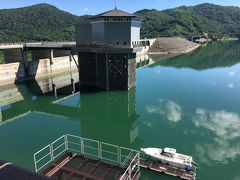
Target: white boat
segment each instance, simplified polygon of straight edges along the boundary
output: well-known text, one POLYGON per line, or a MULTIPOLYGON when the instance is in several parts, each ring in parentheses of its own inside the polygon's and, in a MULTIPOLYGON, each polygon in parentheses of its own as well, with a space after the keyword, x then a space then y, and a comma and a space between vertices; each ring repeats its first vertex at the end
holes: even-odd
POLYGON ((176 149, 170 148, 166 148, 162 149, 158 148, 141 148, 141 152, 142 151, 147 155, 156 160, 160 163, 163 164, 173 167, 189 171, 191 171, 193 170, 193 166, 196 166, 196 163, 194 162, 192 157, 187 155, 181 154, 176 152, 176 149))

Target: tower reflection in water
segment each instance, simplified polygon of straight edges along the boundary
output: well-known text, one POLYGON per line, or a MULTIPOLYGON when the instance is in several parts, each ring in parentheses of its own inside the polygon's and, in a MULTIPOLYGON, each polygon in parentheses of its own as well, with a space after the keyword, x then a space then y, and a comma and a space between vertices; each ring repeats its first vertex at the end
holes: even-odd
MULTIPOLYGON (((2 110, 2 122, 7 121, 14 118, 16 120, 30 113, 44 113, 44 116, 55 119, 59 116, 66 117, 66 120, 78 122, 80 123, 79 135, 97 140, 129 147, 138 147, 142 141, 138 137, 139 126, 140 122, 140 117, 136 112, 136 92, 135 88, 130 91, 115 91, 111 92, 95 91, 79 91, 79 79, 78 72, 72 72, 52 77, 44 78, 32 81, 26 85, 21 85, 13 87, 10 91, 16 90, 19 91, 12 94, 17 94, 21 97, 15 99, 17 101, 9 101, 4 104, 10 104, 11 108, 8 110, 2 110)), ((68 132, 72 132, 70 128, 68 132)))

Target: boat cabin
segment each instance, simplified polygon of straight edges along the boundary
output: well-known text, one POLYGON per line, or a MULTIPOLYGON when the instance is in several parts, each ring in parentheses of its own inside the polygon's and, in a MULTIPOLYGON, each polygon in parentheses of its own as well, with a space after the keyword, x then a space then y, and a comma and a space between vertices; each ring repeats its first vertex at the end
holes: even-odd
POLYGON ((172 158, 174 158, 176 151, 176 149, 170 148, 164 148, 162 151, 161 155, 172 158))

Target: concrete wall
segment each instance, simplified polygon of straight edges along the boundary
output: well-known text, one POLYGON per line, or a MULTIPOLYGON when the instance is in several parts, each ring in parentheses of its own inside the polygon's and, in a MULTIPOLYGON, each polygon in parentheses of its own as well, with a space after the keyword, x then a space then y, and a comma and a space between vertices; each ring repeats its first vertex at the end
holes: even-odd
POLYGON ((149 49, 156 40, 157 39, 147 39, 145 40, 144 38, 144 41, 149 41, 149 46, 143 46, 141 51, 140 51, 136 53, 138 58, 138 56, 143 56, 147 54, 149 50, 149 49))
POLYGON ((121 43, 119 45, 123 46, 126 41, 129 47, 131 43, 131 22, 120 22, 122 23, 116 22, 107 22, 109 23, 105 23, 105 44, 108 45, 110 41, 111 43, 112 41, 113 45, 116 45, 117 42, 121 43))
POLYGON ((131 26, 131 42, 136 42, 140 40, 140 21, 132 21, 131 26))
POLYGON ((104 26, 104 22, 94 22, 96 23, 92 23, 92 42, 95 43, 100 43, 104 44, 105 35, 104 32, 104 28, 105 30, 104 26))
MULTIPOLYGON (((73 61, 71 56, 67 56, 57 57, 52 58, 52 63, 50 63, 50 59, 49 55, 50 51, 45 50, 40 52, 34 51, 33 54, 33 61, 29 61, 27 67, 25 68, 24 62, 18 62, 6 64, 0 64, 0 86, 1 86, 14 83, 18 81, 22 81, 27 79, 30 78, 40 77, 45 76, 51 74, 55 74, 73 69, 78 69, 74 61, 73 61), (45 57, 48 56, 48 58, 41 59, 41 57, 45 57)), ((65 54, 68 52, 56 52, 57 55, 60 55, 61 53, 65 54)), ((74 56, 77 62, 78 62, 78 56, 76 55, 74 56)))
POLYGON ((2 85, 14 83, 15 81, 22 80, 25 78, 25 74, 24 65, 22 63, 18 62, 17 63, 1 64, 0 67, 0 86, 2 85))
MULTIPOLYGON (((48 74, 53 74, 68 70, 73 69, 77 69, 77 68, 74 61, 70 61, 71 57, 69 56, 65 56, 63 57, 59 57, 53 58, 53 62, 52 66, 50 63, 50 59, 49 58, 45 59, 39 59, 35 61, 29 62, 29 76, 32 77, 39 77, 44 76, 48 74)), ((73 57, 75 57, 76 61, 77 59, 77 55, 73 57)))
POLYGON ((28 68, 29 76, 32 77, 36 77, 46 74, 44 75, 49 74, 51 73, 51 69, 50 60, 48 59, 41 59, 43 60, 38 60, 37 62, 37 60, 29 62, 29 70, 28 68))
POLYGON ((77 44, 83 44, 87 42, 92 42, 100 44, 111 45, 127 46, 130 47, 132 46, 132 42, 138 42, 140 39, 140 21, 122 22, 105 22, 101 21, 97 22, 93 22, 90 24, 85 24, 76 26, 76 38, 77 44))

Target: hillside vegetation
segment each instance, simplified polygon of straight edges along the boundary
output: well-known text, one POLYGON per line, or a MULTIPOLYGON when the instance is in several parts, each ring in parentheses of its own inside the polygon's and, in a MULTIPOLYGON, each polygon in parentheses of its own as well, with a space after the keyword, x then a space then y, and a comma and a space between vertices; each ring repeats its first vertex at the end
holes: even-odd
POLYGON ((74 40, 75 24, 82 20, 82 18, 60 10, 54 7, 47 4, 41 4, 23 8, 4 10, 0 10, 0 42, 7 42, 30 41, 53 41, 70 40, 74 40))
MULTIPOLYGON (((200 5, 188 7, 184 6, 172 9, 162 11, 154 10, 141 10, 135 13, 135 14, 143 18, 141 36, 143 37, 176 36, 182 36, 187 37, 195 35, 204 34, 212 38, 233 37, 240 37, 240 7, 227 7, 210 4, 200 4, 200 5)), ((83 21, 84 16, 76 16, 60 10, 53 6, 46 4, 39 4, 33 6, 22 8, 14 9, 0 10, 0 42, 38 41, 69 41, 74 40, 75 25, 83 21)))
POLYGON ((227 7, 211 4, 200 4, 200 5, 189 7, 184 6, 172 9, 162 11, 154 10, 142 10, 135 13, 143 18, 142 29, 142 33, 141 31, 143 37, 174 36, 182 36, 189 37, 195 35, 203 34, 207 35, 212 38, 235 37, 239 37, 240 33, 240 7, 227 7))

